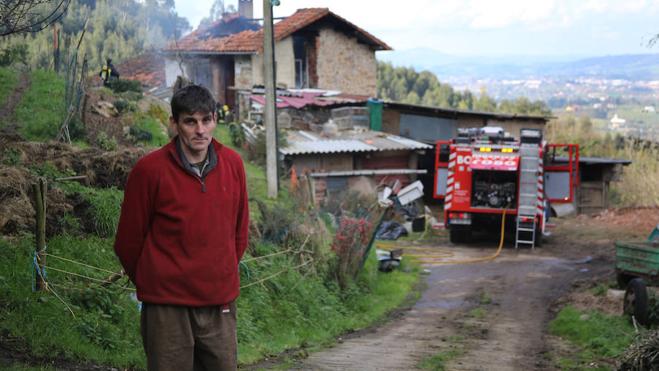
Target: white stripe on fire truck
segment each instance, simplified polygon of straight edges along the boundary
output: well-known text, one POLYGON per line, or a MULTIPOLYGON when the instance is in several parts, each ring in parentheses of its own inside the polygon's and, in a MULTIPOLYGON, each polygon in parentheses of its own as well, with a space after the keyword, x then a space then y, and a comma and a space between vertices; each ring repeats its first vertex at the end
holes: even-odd
POLYGON ((449 156, 449 160, 455 159, 457 157, 457 153, 455 152, 451 153, 449 156))
POLYGON ((448 188, 447 186, 446 193, 451 193, 453 190, 453 186, 449 186, 448 188))
POLYGON ((445 201, 446 202, 451 201, 452 199, 452 194, 448 194, 447 196, 446 194, 445 201))
POLYGON ((445 209, 450 209, 452 205, 450 202, 449 203, 445 203, 445 209))
POLYGON ((447 179, 447 185, 449 185, 453 183, 454 181, 454 179, 455 178, 451 177, 447 179))
POLYGON ((450 161, 448 165, 449 168, 451 168, 455 166, 455 161, 450 161))

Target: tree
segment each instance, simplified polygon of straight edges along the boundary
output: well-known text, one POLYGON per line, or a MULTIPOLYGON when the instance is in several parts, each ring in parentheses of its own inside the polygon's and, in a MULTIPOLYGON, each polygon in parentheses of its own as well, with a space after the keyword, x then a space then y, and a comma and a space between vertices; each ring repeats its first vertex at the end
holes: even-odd
POLYGON ((41 31, 53 23, 62 18, 70 4, 71 0, 2 0, 0 3, 0 36, 6 36, 6 35, 41 31))

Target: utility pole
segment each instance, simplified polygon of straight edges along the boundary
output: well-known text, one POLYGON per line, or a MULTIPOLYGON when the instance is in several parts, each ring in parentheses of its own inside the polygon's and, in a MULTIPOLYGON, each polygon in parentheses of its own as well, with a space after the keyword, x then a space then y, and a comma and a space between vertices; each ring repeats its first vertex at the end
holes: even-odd
POLYGON ((264 67, 265 104, 264 111, 264 119, 266 131, 266 166, 267 188, 267 194, 269 198, 277 198, 278 192, 278 163, 277 159, 278 153, 276 114, 275 59, 274 59, 273 18, 271 0, 263 0, 264 29, 264 57, 263 55, 264 67))

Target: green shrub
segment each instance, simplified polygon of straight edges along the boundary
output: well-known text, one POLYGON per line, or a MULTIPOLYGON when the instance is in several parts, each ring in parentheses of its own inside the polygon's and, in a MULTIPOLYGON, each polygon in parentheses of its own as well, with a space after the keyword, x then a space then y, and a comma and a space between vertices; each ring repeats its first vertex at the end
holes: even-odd
POLYGON ((147 115, 137 115, 135 123, 130 127, 130 134, 136 142, 141 142, 153 146, 161 146, 169 142, 169 138, 164 128, 158 119, 147 115))
POLYGON ((131 92, 142 93, 142 88, 140 82, 134 80, 116 79, 118 80, 113 80, 109 83, 108 87, 116 93, 131 92))
POLYGON ((96 143, 98 147, 104 150, 108 151, 112 151, 116 150, 118 145, 116 139, 113 137, 108 136, 106 132, 100 132, 97 137, 96 139, 96 143))
POLYGON ((27 65, 28 55, 28 46, 25 44, 15 44, 17 45, 12 45, 0 51, 0 66, 9 66, 18 62, 22 64, 27 65))
POLYGON ((19 165, 21 161, 20 152, 20 151, 14 148, 9 148, 11 149, 5 149, 2 153, 2 164, 10 166, 15 166, 19 165))
POLYGON ((150 104, 149 108, 146 112, 148 116, 158 119, 163 125, 167 125, 169 122, 169 112, 162 107, 162 106, 155 104, 150 104))
POLYGON ((113 104, 119 113, 122 113, 128 110, 129 106, 129 104, 126 100, 122 99, 117 99, 113 104))
POLYGON ((79 117, 75 116, 69 123, 68 127, 69 131, 69 135, 72 141, 80 140, 84 140, 86 136, 86 128, 84 123, 79 117))
POLYGON ((235 123, 231 123, 228 125, 231 139, 231 143, 236 147, 242 147, 245 141, 245 134, 242 128, 239 124, 235 123))
POLYGON ((138 101, 142 99, 144 95, 140 92, 132 91, 127 91, 119 94, 118 95, 119 97, 128 101, 129 102, 133 103, 138 101))

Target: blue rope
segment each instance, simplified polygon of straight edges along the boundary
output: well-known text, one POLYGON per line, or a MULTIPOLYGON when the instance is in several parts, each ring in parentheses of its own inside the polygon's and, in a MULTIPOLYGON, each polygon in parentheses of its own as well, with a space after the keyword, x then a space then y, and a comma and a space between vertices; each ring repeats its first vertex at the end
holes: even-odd
POLYGON ((38 263, 37 254, 38 254, 35 250, 33 257, 33 265, 34 269, 32 271, 32 291, 36 293, 36 274, 38 274, 45 282, 46 278, 46 274, 47 275, 45 267, 41 268, 38 263))

